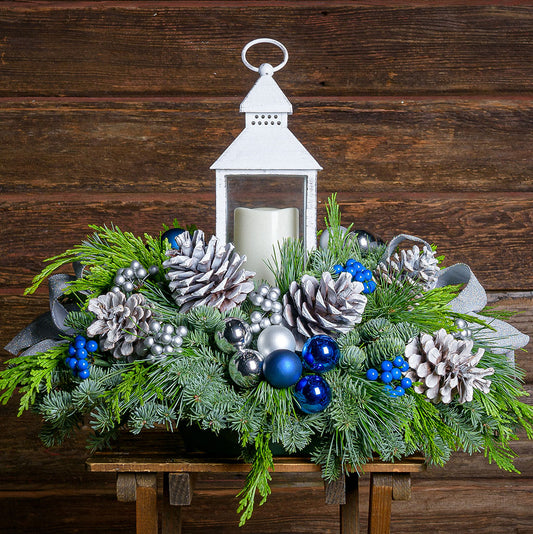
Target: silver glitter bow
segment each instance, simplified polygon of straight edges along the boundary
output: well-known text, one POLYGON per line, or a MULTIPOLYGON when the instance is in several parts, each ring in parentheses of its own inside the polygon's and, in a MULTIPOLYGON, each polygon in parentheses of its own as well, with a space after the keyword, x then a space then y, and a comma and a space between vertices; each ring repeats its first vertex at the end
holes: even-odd
MULTIPOLYGON (((443 287, 449 285, 466 284, 460 292, 449 304, 452 311, 458 313, 465 314, 483 321, 491 329, 491 333, 482 340, 491 347, 491 352, 498 354, 505 354, 509 361, 514 364, 514 351, 526 346, 530 338, 511 325, 501 320, 477 314, 487 306, 487 296, 483 287, 477 279, 469 266, 463 263, 459 263, 441 270, 438 275, 437 287, 443 287)), ((390 257, 398 245, 405 240, 420 242, 430 247, 428 243, 422 239, 406 234, 400 234, 392 239, 386 249, 383 259, 390 257)))
POLYGON ((17 355, 23 351, 21 355, 25 356, 44 352, 57 345, 66 342, 59 337, 63 334, 73 334, 74 330, 65 325, 65 320, 69 311, 79 310, 79 306, 75 304, 62 304, 59 300, 70 282, 82 276, 82 265, 75 261, 74 265, 75 276, 64 274, 57 274, 50 277, 48 282, 49 286, 49 293, 50 311, 41 315, 16 335, 4 348, 13 355, 17 355))

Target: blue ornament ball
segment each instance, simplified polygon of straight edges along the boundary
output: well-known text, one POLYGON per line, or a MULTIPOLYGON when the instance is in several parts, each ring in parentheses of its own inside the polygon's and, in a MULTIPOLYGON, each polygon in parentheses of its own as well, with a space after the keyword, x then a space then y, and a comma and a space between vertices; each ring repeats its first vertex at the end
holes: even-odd
POLYGON ((400 369, 402 372, 406 372, 410 369, 409 364, 407 361, 404 361, 404 362, 400 368, 400 369))
POLYGON ((86 359, 88 354, 86 349, 84 348, 78 348, 76 352, 76 358, 79 359, 86 359))
POLYGON ((263 364, 263 374, 267 382, 275 388, 287 388, 297 383, 301 375, 303 368, 300 358, 292 351, 284 349, 280 349, 272 352, 265 357, 263 364))
POLYGON ((344 267, 340 264, 337 264, 333 266, 333 271, 335 274, 339 274, 343 272, 344 271, 344 267))
POLYGON ((378 379, 379 375, 378 371, 375 369, 371 368, 367 370, 366 374, 366 378, 371 381, 375 381, 378 379))
POLYGON ((294 392, 294 396, 298 403, 300 408, 304 413, 309 414, 317 413, 323 411, 329 404, 331 400, 331 391, 330 387, 324 379, 318 375, 308 375, 301 378, 296 384, 294 392))
POLYGON ((77 364, 77 362, 76 358, 68 358, 64 361, 66 361, 66 363, 70 369, 74 370, 77 364))
POLYGON ((75 356, 76 354, 77 349, 76 348, 74 345, 70 344, 68 348, 68 354, 71 356, 75 356))
POLYGON ((162 242, 166 239, 168 240, 170 244, 173 249, 179 249, 179 247, 176 242, 176 237, 183 233, 186 230, 179 228, 171 228, 163 233, 161 237, 162 242))
POLYGON ((396 356, 393 361, 393 365, 396 367, 401 368, 405 360, 404 359, 402 356, 396 356))
POLYGON ((315 372, 320 373, 326 372, 334 368, 337 364, 340 358, 340 351, 335 341, 331 337, 324 335, 318 335, 307 340, 302 350, 302 357, 305 367, 315 372))
POLYGON ((402 374, 401 370, 395 367, 390 371, 394 380, 399 380, 402 378, 402 374))
POLYGON ((78 377, 83 380, 89 378, 90 374, 90 370, 88 369, 84 369, 78 373, 78 377))
POLYGON ((386 360, 381 363, 381 367, 382 371, 391 371, 393 367, 392 362, 386 360))
POLYGON ((98 345, 96 341, 94 340, 89 340, 86 344, 85 349, 89 352, 91 353, 94 352, 98 349, 98 345))
POLYGON ((405 394, 405 390, 401 386, 397 386, 394 390, 394 391, 397 396, 403 396, 405 394))
POLYGON ((386 371, 382 373, 380 377, 382 382, 386 384, 389 384, 392 380, 393 378, 391 372, 387 371, 386 371))
POLYGON ((75 337, 74 346, 77 349, 82 349, 85 347, 86 343, 86 339, 80 336, 75 337))
POLYGON ((78 371, 81 371, 88 368, 89 366, 89 362, 88 364, 87 360, 78 360, 76 364, 76 369, 77 367, 78 371))

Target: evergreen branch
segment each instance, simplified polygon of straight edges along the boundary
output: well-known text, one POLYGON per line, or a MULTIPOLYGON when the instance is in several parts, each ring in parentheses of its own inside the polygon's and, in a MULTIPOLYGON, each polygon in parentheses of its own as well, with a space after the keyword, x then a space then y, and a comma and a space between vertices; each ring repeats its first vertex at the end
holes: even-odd
POLYGON ((277 243, 278 251, 274 251, 273 257, 266 261, 265 264, 274 275, 278 286, 282 294, 287 292, 292 281, 299 281, 305 269, 306 261, 305 256, 306 256, 303 243, 300 239, 286 239, 281 243, 277 243))
POLYGON ((274 468, 272 453, 269 446, 270 438, 270 434, 259 434, 255 439, 255 457, 251 469, 246 478, 245 486, 236 497, 241 497, 237 511, 241 514, 239 526, 243 526, 252 515, 256 493, 261 496, 260 506, 265 503, 268 496, 271 492, 269 485, 271 478, 269 470, 274 468))
POLYGON ((37 394, 43 384, 48 393, 52 388, 52 383, 53 373, 65 358, 67 346, 64 342, 51 348, 46 352, 34 354, 26 356, 18 356, 7 361, 7 368, 0 372, 0 391, 4 390, 0 397, 0 402, 5 405, 12 396, 17 387, 22 395, 19 404, 18 416, 35 403, 37 394))

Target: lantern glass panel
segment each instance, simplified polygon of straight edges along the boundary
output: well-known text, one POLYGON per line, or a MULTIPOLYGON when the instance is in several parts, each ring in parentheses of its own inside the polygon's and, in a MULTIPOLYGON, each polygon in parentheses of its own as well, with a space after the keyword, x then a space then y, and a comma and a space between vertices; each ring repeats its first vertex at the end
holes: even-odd
POLYGON ((231 175, 226 177, 227 191, 227 228, 226 241, 233 242, 235 237, 234 218, 235 209, 240 207, 249 208, 272 208, 276 209, 293 208, 298 209, 298 237, 305 240, 305 233, 304 229, 305 221, 307 175, 284 175, 262 174, 260 175, 231 175))

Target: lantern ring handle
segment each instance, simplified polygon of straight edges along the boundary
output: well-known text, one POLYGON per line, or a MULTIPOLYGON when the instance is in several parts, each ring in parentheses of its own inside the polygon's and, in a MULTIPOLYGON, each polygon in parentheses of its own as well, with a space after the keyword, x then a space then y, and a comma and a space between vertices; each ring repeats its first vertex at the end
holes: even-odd
POLYGON ((263 43, 267 43, 272 44, 276 46, 281 49, 284 55, 284 59, 280 64, 273 68, 273 72, 276 72, 283 68, 286 64, 289 56, 286 48, 283 44, 276 40, 268 38, 260 38, 249 42, 243 49, 241 55, 242 60, 245 66, 251 70, 255 72, 259 72, 259 68, 252 65, 247 61, 246 56, 247 51, 253 46, 257 44, 263 43))

